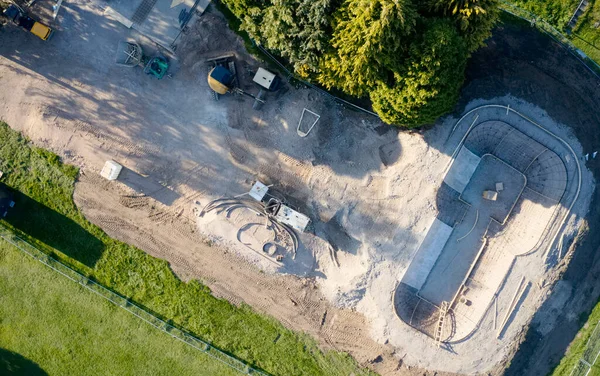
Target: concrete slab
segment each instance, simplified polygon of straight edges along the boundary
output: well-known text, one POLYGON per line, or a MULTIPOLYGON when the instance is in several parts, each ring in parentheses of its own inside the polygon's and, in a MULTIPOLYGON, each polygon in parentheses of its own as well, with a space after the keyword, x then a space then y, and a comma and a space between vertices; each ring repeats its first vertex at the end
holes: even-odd
POLYGON ((451 167, 444 178, 444 182, 459 193, 462 193, 469 182, 478 165, 481 158, 473 153, 465 147, 462 147, 455 159, 451 167))
POLYGON ((477 208, 482 218, 490 217, 501 223, 505 222, 513 208, 526 184, 526 179, 523 174, 499 159, 488 154, 483 156, 471 178, 470 182, 461 195, 461 199, 477 208), (490 200, 482 197, 482 192, 487 191, 495 192, 495 186, 497 181, 503 181, 504 188, 502 192, 497 193, 496 200, 490 200))
POLYGON ((134 28, 164 48, 171 49, 173 44, 181 33, 181 25, 188 12, 190 12, 194 5, 197 4, 196 12, 201 13, 208 7, 210 0, 157 0, 152 9, 144 21, 139 24, 134 24, 134 28))
POLYGON ((109 0, 105 2, 107 2, 108 6, 112 9, 114 13, 118 13, 125 19, 131 20, 134 14, 142 2, 142 0, 109 0))
POLYGON ((115 20, 123 25, 128 28, 132 27, 133 23, 130 19, 124 16, 120 13, 110 7, 106 7, 104 11, 104 15, 115 20))
POLYGON ((462 220, 465 214, 468 209, 469 205, 460 199, 460 194, 445 183, 442 183, 436 194, 436 208, 438 211, 437 219, 453 227, 462 220))
POLYGON ((451 301, 459 289, 482 248, 491 218, 503 224, 520 196, 526 184, 526 179, 524 175, 501 160, 491 155, 487 154, 481 158, 477 157, 473 158, 466 148, 462 148, 468 152, 463 153, 462 162, 458 164, 452 182, 462 184, 462 180, 468 176, 470 180, 464 189, 460 199, 471 204, 466 213, 463 220, 455 226, 455 230, 445 242, 444 249, 436 254, 436 262, 419 291, 419 295, 434 304, 439 305, 444 301, 451 301), (494 189, 498 179, 504 183, 504 190, 499 194, 496 201, 485 200, 482 196, 482 191, 494 189), (474 172, 469 172, 474 165, 474 172))
POLYGON ((186 17, 192 17, 196 14, 202 14, 210 4, 210 0, 109 0, 105 9, 104 14, 119 22, 129 28, 133 28, 157 44, 169 50, 173 50, 173 45, 181 33, 181 26, 186 17), (195 6, 194 14, 190 14, 191 10, 195 6))
POLYGON ((490 220, 487 218, 480 217, 476 209, 471 207, 467 213, 463 222, 456 226, 455 230, 447 241, 445 246, 436 261, 420 291, 419 295, 430 302, 439 306, 443 301, 451 301, 463 282, 470 268, 481 248, 483 244, 483 238, 490 220))
POLYGON ((425 238, 421 244, 407 271, 402 280, 402 282, 418 290, 421 288, 439 256, 452 232, 453 228, 442 222, 436 218, 430 228, 425 238))

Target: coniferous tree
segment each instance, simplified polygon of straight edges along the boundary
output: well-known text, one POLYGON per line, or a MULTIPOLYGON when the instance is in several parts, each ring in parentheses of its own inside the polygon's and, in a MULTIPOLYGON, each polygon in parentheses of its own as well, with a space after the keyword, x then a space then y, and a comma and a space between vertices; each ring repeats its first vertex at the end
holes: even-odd
POLYGON ((417 15, 415 8, 410 0, 347 0, 336 15, 336 23, 331 44, 334 50, 325 56, 321 65, 320 82, 329 88, 336 87, 351 95, 360 97, 368 94, 381 80, 385 80, 399 60, 403 58, 408 37, 413 30, 417 15))
POLYGON ((441 16, 451 17, 456 20, 459 29, 467 44, 467 48, 472 52, 483 46, 486 39, 491 36, 491 31, 498 19, 499 13, 498 0, 428 0, 426 3, 429 9, 441 16))
POLYGON ((222 0, 242 22, 241 26, 253 39, 287 59, 297 73, 306 79, 318 81, 328 88, 337 88, 350 95, 360 97, 369 96, 375 110, 386 123, 412 127, 433 122, 438 117, 451 110, 458 98, 469 53, 484 45, 498 17, 498 0, 222 0))
POLYGON ((423 25, 424 29, 410 46, 409 55, 402 70, 394 74, 394 82, 390 83, 381 82, 376 90, 372 91, 370 96, 374 109, 386 123, 411 127, 434 122, 438 117, 451 110, 456 103, 463 80, 468 54, 465 43, 458 34, 451 21, 447 20, 429 20, 423 25))
POLYGON ((308 77, 317 72, 320 59, 329 47, 331 32, 332 11, 338 6, 339 0, 272 0, 272 5, 264 9, 259 41, 268 48, 276 51, 292 63, 297 73, 304 77, 308 77))

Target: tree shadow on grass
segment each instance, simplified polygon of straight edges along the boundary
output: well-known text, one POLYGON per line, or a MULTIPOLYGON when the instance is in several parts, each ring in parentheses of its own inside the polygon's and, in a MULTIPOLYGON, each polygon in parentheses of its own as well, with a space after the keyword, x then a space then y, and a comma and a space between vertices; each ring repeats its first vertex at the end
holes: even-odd
POLYGON ((16 375, 39 376, 48 375, 38 364, 26 358, 21 355, 5 349, 0 348, 0 374, 5 375, 16 375))
POLYGON ((9 212, 5 220, 9 224, 34 239, 49 246, 82 263, 92 269, 103 253, 104 245, 102 241, 71 219, 36 201, 21 192, 15 191, 14 196, 15 205, 9 212))

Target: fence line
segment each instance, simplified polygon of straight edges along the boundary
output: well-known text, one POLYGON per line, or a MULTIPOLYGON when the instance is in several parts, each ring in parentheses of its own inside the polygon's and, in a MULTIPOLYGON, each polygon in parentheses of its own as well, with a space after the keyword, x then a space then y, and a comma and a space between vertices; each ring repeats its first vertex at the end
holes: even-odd
POLYGON ((145 309, 94 281, 57 260, 51 257, 28 242, 19 237, 3 225, 0 225, 0 237, 27 255, 35 259, 65 277, 79 284, 85 288, 127 311, 138 318, 176 339, 200 351, 218 361, 243 374, 250 375, 254 375, 269 376, 264 372, 256 369, 248 365, 242 361, 214 347, 209 343, 198 338, 172 325, 157 317, 145 309))
POLYGON ((584 350, 582 355, 573 368, 569 376, 587 376, 590 372, 592 367, 596 362, 600 354, 600 321, 598 321, 587 342, 584 350))
POLYGON ((529 22, 565 48, 577 59, 597 78, 600 80, 600 75, 596 72, 600 72, 600 65, 576 47, 570 39, 546 21, 538 16, 511 3, 506 0, 502 0, 499 8, 505 12, 529 22))

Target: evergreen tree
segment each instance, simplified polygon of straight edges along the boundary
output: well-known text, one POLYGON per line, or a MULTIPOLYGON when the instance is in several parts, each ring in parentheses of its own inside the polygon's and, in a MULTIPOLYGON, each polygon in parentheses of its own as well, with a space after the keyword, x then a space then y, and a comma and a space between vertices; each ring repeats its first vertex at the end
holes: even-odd
POLYGON ((332 12, 338 6, 339 0, 272 0, 272 4, 263 11, 262 25, 260 29, 260 42, 270 49, 275 50, 282 56, 288 59, 293 65, 297 73, 306 78, 318 70, 319 60, 329 47, 329 41, 331 37, 331 30, 332 12))
POLYGON ((385 123, 413 127, 433 122, 440 116, 450 111, 457 102, 459 94, 464 78, 464 72, 468 55, 465 43, 450 20, 444 19, 433 20, 429 19, 421 25, 424 29, 420 35, 410 46, 409 55, 402 70, 394 73, 394 79, 392 83, 380 82, 376 90, 372 91, 370 96, 374 109, 385 123))
POLYGON ((241 28, 257 41, 288 60, 302 77, 318 81, 328 88, 337 88, 352 96, 369 96, 375 110, 385 122, 411 127, 433 122, 438 117, 451 110, 458 98, 469 53, 484 45, 498 17, 497 0, 222 0, 242 22, 241 28))
POLYGON ((243 20, 247 16, 249 12, 252 8, 256 8, 261 9, 266 3, 262 0, 220 0, 238 19, 243 20))
POLYGON ((456 20, 457 25, 467 44, 467 48, 472 52, 485 45, 485 40, 491 36, 491 31, 498 19, 499 13, 498 0, 429 0, 425 2, 426 8, 440 16, 451 17, 456 20))
POLYGON ((351 95, 358 96, 364 96, 390 75, 398 61, 402 61, 406 51, 406 39, 413 30, 417 15, 415 8, 410 0, 346 0, 336 15, 335 19, 336 23, 331 44, 334 50, 326 55, 322 61, 319 81, 328 88, 336 87, 351 95))

